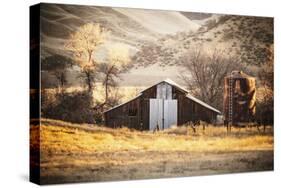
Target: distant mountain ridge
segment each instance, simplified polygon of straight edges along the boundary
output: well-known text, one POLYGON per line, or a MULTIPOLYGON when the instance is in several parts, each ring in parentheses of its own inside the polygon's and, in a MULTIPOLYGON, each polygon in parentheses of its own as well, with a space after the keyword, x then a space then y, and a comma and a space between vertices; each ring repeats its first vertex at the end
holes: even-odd
MULTIPOLYGON (((175 34, 183 31, 187 32, 191 31, 195 31, 201 26, 195 22, 193 22, 185 16, 179 12, 173 11, 166 11, 146 10, 140 9, 118 8, 88 6, 72 5, 50 4, 44 4, 41 10, 41 33, 43 57, 47 56, 54 53, 59 53, 63 55, 70 55, 64 50, 64 46, 70 34, 76 31, 82 25, 90 22, 99 23, 104 27, 111 32, 111 35, 108 42, 103 46, 105 48, 115 42, 125 44, 131 49, 131 53, 134 54, 142 44, 156 41, 167 34, 175 34)), ((104 49, 99 52, 104 54, 104 49)), ((98 58, 103 56, 101 54, 98 58)))
MULTIPOLYGON (((121 8, 54 4, 43 4, 41 11, 41 54, 42 58, 56 54, 71 57, 73 56, 63 48, 70 34, 74 32, 81 26, 90 22, 98 23, 111 32, 111 35, 106 43, 99 47, 93 57, 102 62, 105 58, 107 49, 114 43, 121 43, 129 48, 130 53, 134 67, 129 72, 122 75, 123 80, 119 83, 133 85, 148 85, 168 77, 178 82, 179 59, 190 50, 200 46, 211 49, 223 49, 233 54, 237 54, 242 62, 254 66, 258 66, 266 61, 266 48, 273 44, 273 19, 269 18, 225 15, 218 14, 198 13, 171 11, 152 10, 121 8)), ((69 71, 70 80, 74 83, 77 82, 77 70, 69 71)))
POLYGON ((259 66, 267 61, 267 48, 273 44, 273 18, 237 16, 225 15, 221 15, 218 17, 213 16, 205 19, 205 23, 195 32, 181 32, 174 35, 168 35, 154 43, 143 45, 141 50, 134 56, 134 60, 140 64, 145 66, 159 62, 163 66, 170 65, 174 65, 178 63, 180 57, 187 53, 189 51, 199 46, 211 49, 221 49, 230 53, 238 56, 241 62, 253 66, 259 66))

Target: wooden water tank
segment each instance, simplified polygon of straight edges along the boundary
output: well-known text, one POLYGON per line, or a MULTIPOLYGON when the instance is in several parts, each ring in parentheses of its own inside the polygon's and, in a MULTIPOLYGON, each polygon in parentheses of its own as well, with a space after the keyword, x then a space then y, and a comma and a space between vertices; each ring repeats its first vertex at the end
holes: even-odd
POLYGON ((253 121, 256 109, 256 93, 255 78, 247 75, 241 71, 232 71, 230 75, 229 75, 224 78, 224 117, 227 124, 239 125, 239 123, 249 122, 253 121))

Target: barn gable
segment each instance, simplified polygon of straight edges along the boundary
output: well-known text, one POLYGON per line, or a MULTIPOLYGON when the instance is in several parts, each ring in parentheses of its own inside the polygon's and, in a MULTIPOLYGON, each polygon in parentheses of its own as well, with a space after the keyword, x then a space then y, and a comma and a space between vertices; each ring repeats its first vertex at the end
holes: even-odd
POLYGON ((142 130, 150 130, 158 126, 165 128, 169 128, 172 124, 180 125, 189 121, 202 120, 211 122, 215 120, 220 111, 198 99, 189 94, 187 90, 170 79, 166 79, 153 85, 153 86, 147 88, 142 91, 134 98, 110 109, 104 112, 105 122, 106 126, 115 127, 125 126, 131 128, 142 130))
POLYGON ((155 84, 152 86, 141 91, 140 93, 142 94, 149 90, 150 89, 162 83, 166 83, 172 86, 187 97, 188 98, 193 101, 205 107, 206 108, 210 109, 210 110, 215 112, 219 114, 221 114, 221 112, 215 108, 211 106, 206 103, 195 97, 190 94, 189 93, 185 88, 179 85, 172 80, 168 78, 164 80, 155 84))
POLYGON ((184 93, 188 93, 188 91, 184 88, 176 83, 172 80, 168 78, 155 84, 141 91, 141 93, 142 93, 162 83, 166 83, 176 88, 184 93))

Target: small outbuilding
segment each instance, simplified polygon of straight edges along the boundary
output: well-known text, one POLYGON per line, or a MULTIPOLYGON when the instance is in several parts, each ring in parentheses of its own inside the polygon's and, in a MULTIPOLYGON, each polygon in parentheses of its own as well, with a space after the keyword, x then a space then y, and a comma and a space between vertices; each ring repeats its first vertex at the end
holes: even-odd
POLYGON ((124 103, 114 107, 104 112, 105 124, 108 127, 115 128, 123 126, 139 130, 147 130, 164 129, 169 128, 174 125, 181 125, 193 121, 202 120, 210 123, 216 121, 217 115, 221 115, 221 112, 213 107, 189 94, 189 92, 179 85, 170 79, 166 79, 142 91, 134 98, 124 103))

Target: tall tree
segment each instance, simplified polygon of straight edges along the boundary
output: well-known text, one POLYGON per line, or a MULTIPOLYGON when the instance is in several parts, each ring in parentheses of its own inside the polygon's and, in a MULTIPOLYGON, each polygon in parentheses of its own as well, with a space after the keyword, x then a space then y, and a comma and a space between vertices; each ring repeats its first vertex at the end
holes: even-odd
POLYGON ((202 48, 198 48, 189 52, 184 56, 180 58, 183 69, 179 76, 183 81, 191 92, 196 96, 208 103, 222 110, 222 99, 224 83, 224 77, 233 70, 244 70, 245 68, 239 62, 238 58, 229 54, 224 51, 219 50, 207 51, 202 48))
POLYGON ((273 124, 274 104, 274 56, 274 52, 273 45, 270 45, 267 49, 267 60, 260 68, 258 72, 259 84, 259 91, 258 89, 259 96, 257 100, 257 111, 256 116, 257 114, 257 119, 260 123, 267 124, 273 124))
POLYGON ((73 65, 73 61, 71 59, 61 55, 55 54, 57 55, 52 55, 47 57, 42 60, 41 67, 43 71, 47 71, 54 75, 57 81, 57 85, 59 92, 63 92, 65 90, 65 86, 67 83, 67 72, 66 74, 67 69, 71 67, 73 65))
POLYGON ((267 47, 267 61, 263 64, 259 70, 258 75, 259 78, 262 86, 269 90, 273 91, 274 89, 273 81, 274 77, 274 69, 273 65, 274 61, 274 52, 273 45, 267 47))
POLYGON ((78 64, 81 69, 81 70, 84 75, 84 80, 87 86, 89 92, 92 93, 92 92, 96 70, 96 66, 97 64, 95 60, 94 62, 93 56, 98 46, 102 45, 105 41, 109 33, 108 31, 100 26, 100 24, 90 23, 88 23, 84 25, 80 27, 79 27, 77 31, 70 35, 69 39, 70 40, 66 43, 65 48, 73 53, 77 64, 78 64))
POLYGON ((102 64, 101 65, 101 71, 104 75, 103 85, 105 88, 105 103, 108 103, 110 89, 116 87, 117 83, 116 84, 116 79, 119 78, 119 77, 121 73, 126 71, 128 66, 130 62, 129 52, 127 48, 123 45, 119 44, 114 45, 116 46, 111 47, 108 51, 108 55, 107 62, 102 64))

